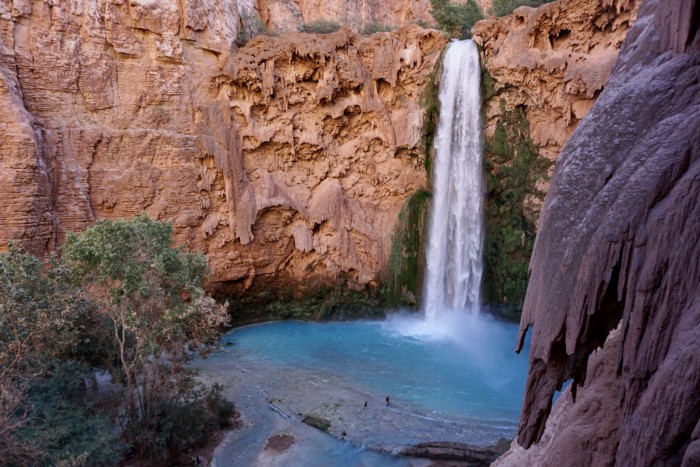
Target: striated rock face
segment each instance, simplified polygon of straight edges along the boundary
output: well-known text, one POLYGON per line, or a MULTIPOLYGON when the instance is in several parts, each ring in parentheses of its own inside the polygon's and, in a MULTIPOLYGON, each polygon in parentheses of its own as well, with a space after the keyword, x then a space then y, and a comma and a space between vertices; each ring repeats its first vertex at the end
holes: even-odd
POLYGON ((559 0, 536 8, 522 7, 509 16, 482 20, 475 25, 474 39, 482 48, 484 66, 490 77, 486 91, 486 136, 492 136, 502 113, 523 105, 527 113, 531 138, 544 157, 556 159, 564 143, 592 106, 608 79, 622 43, 637 14, 638 0, 559 0))
POLYGON ((232 119, 240 130, 242 164, 247 170, 232 167, 235 190, 228 199, 235 199, 235 218, 228 221, 235 229, 215 229, 225 216, 231 216, 229 208, 216 209, 212 203, 212 229, 206 232, 211 244, 241 242, 239 262, 217 255, 211 259, 216 270, 229 270, 227 281, 243 276, 251 264, 265 275, 284 268, 298 280, 317 274, 327 278, 347 274, 353 283, 361 285, 373 282, 388 260, 391 236, 400 207, 413 192, 427 184, 422 137, 424 113, 419 102, 446 39, 441 34, 415 26, 360 41, 346 29, 327 36, 297 35, 285 38, 259 37, 233 57, 216 80, 222 94, 229 101, 232 119), (268 251, 263 255, 258 246, 274 243, 276 258, 268 251))
MULTIPOLYGON (((700 334, 700 84, 700 37, 697 20, 700 2, 647 0, 640 6, 639 19, 627 38, 606 88, 565 146, 557 165, 542 213, 540 228, 531 263, 531 276, 521 323, 519 349, 527 328, 532 328, 529 372, 518 440, 526 449, 544 438, 553 392, 571 377, 572 397, 579 391, 582 399, 600 398, 587 412, 567 419, 581 430, 580 438, 602 432, 604 423, 617 424, 600 443, 601 464, 636 465, 699 465, 700 456, 700 348, 697 344, 700 334), (613 351, 615 373, 588 371, 590 353, 604 344, 611 330, 620 326, 620 351, 613 351), (614 397, 620 420, 608 420, 605 398, 614 397), (618 391, 590 395, 599 385, 620 386, 618 391)), ((580 410, 578 398, 565 412, 580 410)))
POLYGON ((215 284, 236 284, 245 289, 260 277, 275 279, 280 288, 303 280, 305 284, 344 281, 359 287, 378 280, 386 264, 394 225, 402 204, 415 191, 426 184, 421 133, 425 111, 418 105, 446 39, 442 34, 415 26, 362 39, 345 29, 328 36, 295 34, 282 37, 258 37, 239 50, 234 44, 245 2, 233 0, 158 2, 134 0, 127 2, 88 1, 58 2, 1 0, 0 5, 0 171, 4 198, 0 210, 0 246, 12 238, 33 253, 43 254, 58 247, 68 231, 79 231, 99 219, 129 217, 142 212, 174 224, 177 243, 207 254, 215 284))
POLYGON ((419 21, 432 22, 430 0, 363 0, 357 1, 335 0, 258 0, 258 9, 261 19, 273 30, 282 32, 296 30, 301 24, 321 20, 332 20, 357 30, 369 25, 382 25, 396 27, 404 26, 419 21))

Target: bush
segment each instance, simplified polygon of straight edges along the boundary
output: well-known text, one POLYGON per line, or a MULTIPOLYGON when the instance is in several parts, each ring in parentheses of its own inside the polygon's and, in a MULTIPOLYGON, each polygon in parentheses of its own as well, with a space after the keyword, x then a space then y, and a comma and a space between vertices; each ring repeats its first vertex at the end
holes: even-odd
POLYGON ((304 23, 299 27, 299 31, 302 32, 318 34, 327 34, 332 33, 340 29, 341 25, 337 21, 322 19, 324 20, 317 20, 310 23, 304 23))
POLYGON ((41 261, 10 244, 9 251, 0 255, 0 456, 1 462, 20 465, 33 464, 45 455, 45 447, 40 443, 26 442, 20 435, 32 416, 31 404, 27 402, 27 388, 43 378, 55 359, 65 358, 72 353, 80 339, 85 318, 92 308, 80 295, 80 290, 70 285, 70 272, 53 258, 47 269, 41 261))
POLYGON ((241 28, 238 33, 236 39, 236 43, 239 47, 243 47, 251 40, 259 35, 276 36, 275 32, 268 29, 266 25, 257 12, 253 11, 241 16, 241 28))
POLYGON ((403 305, 416 306, 421 292, 423 272, 423 259, 422 254, 423 248, 426 206, 430 198, 430 193, 425 190, 419 190, 408 199, 400 212, 397 226, 392 241, 392 248, 385 294, 387 305, 393 308, 403 305))
POLYGON ((474 0, 468 0, 464 3, 457 4, 447 0, 431 0, 432 10, 432 14, 437 23, 438 28, 448 33, 453 37, 463 39, 471 36, 471 29, 476 22, 484 17, 480 8, 474 0))
POLYGON ((28 391, 29 412, 30 416, 26 424, 19 432, 20 439, 29 445, 40 447, 44 454, 43 463, 58 465, 62 463, 69 465, 114 465, 119 457, 121 446, 118 433, 111 424, 109 417, 86 399, 84 380, 92 376, 90 369, 81 363, 70 360, 56 363, 50 376, 31 385, 28 391))
POLYGON ((204 256, 172 247, 172 226, 141 216, 129 220, 101 221, 80 234, 69 234, 63 247, 61 261, 52 258, 47 265, 11 245, 8 253, 0 254, 0 465, 103 465, 117 462, 119 449, 118 432, 104 408, 89 403, 83 382, 92 375, 92 366, 75 360, 79 358, 105 367, 123 387, 121 394, 126 402, 120 422, 124 438, 145 455, 158 456, 200 443, 213 431, 227 424, 234 406, 222 397, 218 386, 208 392, 192 389, 191 377, 181 364, 192 354, 204 352, 229 320, 226 308, 205 295, 201 285, 208 268, 204 256))
POLYGON ((485 222, 486 234, 484 258, 484 289, 488 302, 498 306, 502 314, 518 315, 522 307, 528 281, 528 266, 534 243, 539 212, 545 193, 537 185, 547 179, 552 162, 539 155, 537 148, 530 139, 529 124, 524 108, 519 107, 507 112, 502 105, 501 114, 493 137, 485 140, 484 164, 487 175, 487 189, 485 209, 485 222))
POLYGON ((148 425, 137 423, 130 426, 130 437, 135 440, 135 447, 139 452, 146 453, 152 460, 174 460, 183 452, 203 446, 220 429, 230 427, 232 417, 235 411, 234 404, 221 395, 222 386, 216 384, 207 390, 199 387, 189 391, 185 396, 168 398, 161 400, 158 405, 156 413, 148 425))
POLYGON ((362 34, 366 35, 370 35, 381 32, 389 32, 394 30, 395 28, 394 26, 386 25, 378 23, 372 23, 365 26, 362 30, 362 34))
POLYGON ((493 0, 491 11, 492 16, 503 16, 508 15, 514 11, 517 7, 524 6, 536 7, 553 0, 493 0))

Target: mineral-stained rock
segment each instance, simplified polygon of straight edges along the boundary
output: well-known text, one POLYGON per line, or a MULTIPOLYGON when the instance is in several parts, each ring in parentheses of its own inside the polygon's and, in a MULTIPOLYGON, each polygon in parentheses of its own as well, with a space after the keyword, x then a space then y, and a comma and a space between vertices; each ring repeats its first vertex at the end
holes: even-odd
POLYGON ((94 2, 0 1, 0 171, 4 199, 0 209, 0 249, 11 239, 40 256, 58 247, 68 231, 78 231, 100 219, 129 217, 144 211, 153 218, 173 222, 177 244, 206 253, 212 272, 212 286, 231 283, 246 289, 262 275, 274 279, 279 287, 346 281, 355 287, 378 282, 386 265, 393 228, 404 200, 428 182, 423 166, 422 127, 425 112, 419 103, 447 38, 439 32, 414 26, 362 39, 346 29, 324 36, 296 34, 252 39, 243 49, 235 45, 242 10, 250 3, 241 0, 94 2))
POLYGON ((542 155, 551 159, 557 159, 562 146, 591 107, 607 81, 623 41, 637 14, 639 0, 559 0, 536 8, 524 7, 518 8, 510 16, 489 18, 478 22, 475 27, 474 40, 482 47, 484 67, 494 82, 488 82, 486 109, 486 135, 492 137, 501 112, 523 106, 526 110, 529 122, 531 139, 539 148, 542 155))
POLYGON ((603 348, 599 349, 592 354, 587 367, 590 382, 578 389, 575 403, 573 400, 570 386, 563 390, 550 415, 540 441, 526 450, 514 439, 509 451, 492 464, 495 467, 511 467, 535 465, 543 467, 585 467, 610 465, 615 457, 620 413, 619 403, 620 381, 617 377, 617 361, 620 350, 621 334, 619 329, 611 333, 603 348))
POLYGON ((317 416, 307 415, 302 420, 302 422, 308 425, 318 429, 326 433, 331 426, 331 422, 326 419, 317 416))
POLYGON ((508 446, 508 441, 502 438, 502 442, 497 445, 484 447, 452 442, 437 442, 421 443, 404 449, 401 454, 406 456, 424 458, 442 461, 458 461, 460 465, 466 465, 471 467, 482 466, 489 466, 508 446))
MULTIPOLYGON (((525 448, 541 440, 550 411, 552 393, 571 377, 572 397, 581 385, 620 384, 616 397, 620 412, 616 435, 611 434, 616 453, 600 463, 628 465, 692 465, 697 455, 700 432, 697 428, 700 418, 700 313, 700 79, 700 35, 698 29, 699 2, 647 0, 640 6, 639 19, 627 38, 606 88, 565 146, 557 164, 543 210, 540 227, 530 267, 531 275, 521 323, 519 349, 527 329, 531 327, 530 366, 518 440, 525 448), (621 341, 614 374, 587 374, 588 355, 605 342, 611 330, 620 325, 621 341)), ((594 418, 583 416, 570 421, 592 432, 600 428, 594 418)))
POLYGON ((296 30, 302 23, 309 23, 319 20, 326 20, 335 21, 360 31, 365 27, 372 25, 378 25, 394 27, 404 26, 417 21, 432 22, 431 11, 429 0, 366 0, 358 1, 336 0, 258 0, 258 8, 261 17, 273 30, 280 31, 296 30))

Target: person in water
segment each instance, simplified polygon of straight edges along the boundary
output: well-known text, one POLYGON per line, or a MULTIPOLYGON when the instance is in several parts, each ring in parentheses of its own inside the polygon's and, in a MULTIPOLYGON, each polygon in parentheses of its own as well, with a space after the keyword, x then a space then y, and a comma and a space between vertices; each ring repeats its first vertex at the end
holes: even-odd
POLYGON ((368 407, 368 403, 369 402, 365 401, 364 406, 366 409, 368 407))
POLYGON ((390 406, 390 400, 391 400, 389 395, 387 395, 386 398, 386 402, 387 406, 390 406))

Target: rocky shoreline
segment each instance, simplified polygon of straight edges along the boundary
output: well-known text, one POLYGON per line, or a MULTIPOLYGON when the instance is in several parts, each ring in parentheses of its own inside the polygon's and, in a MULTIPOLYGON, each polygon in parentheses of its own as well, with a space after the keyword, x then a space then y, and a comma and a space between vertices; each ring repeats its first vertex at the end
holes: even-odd
POLYGON ((512 424, 472 421, 424 412, 399 400, 392 400, 392 405, 387 408, 383 394, 374 394, 341 377, 302 369, 291 369, 242 358, 236 347, 228 347, 204 360, 197 360, 191 365, 199 371, 199 378, 208 383, 224 384, 224 394, 235 402, 244 424, 241 429, 227 433, 213 453, 211 464, 216 466, 239 465, 273 466, 312 460, 332 465, 333 457, 340 454, 370 457, 369 461, 389 465, 407 465, 420 466, 433 465, 431 459, 449 460, 449 465, 487 465, 509 444, 503 441, 495 446, 500 439, 512 437, 516 427, 512 424), (304 418, 319 420, 324 423, 304 423, 304 418))

